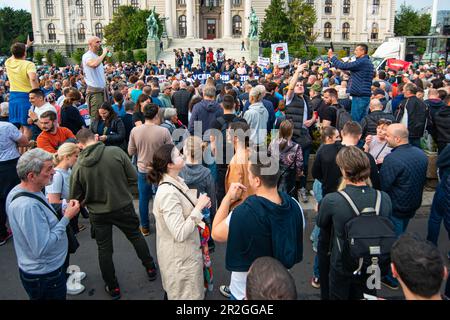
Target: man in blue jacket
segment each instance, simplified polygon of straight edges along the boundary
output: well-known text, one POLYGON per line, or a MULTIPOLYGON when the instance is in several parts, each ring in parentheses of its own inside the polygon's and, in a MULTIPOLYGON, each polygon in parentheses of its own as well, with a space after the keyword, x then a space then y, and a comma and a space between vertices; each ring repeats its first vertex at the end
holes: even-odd
POLYGON ((392 152, 385 158, 380 173, 381 184, 382 190, 386 192, 391 198, 393 209, 391 219, 394 225, 397 236, 399 236, 405 232, 411 218, 413 218, 417 209, 421 206, 423 191, 426 180, 426 176, 428 160, 424 152, 408 143, 408 138, 409 134, 407 128, 402 124, 391 124, 387 130, 386 138, 388 142, 388 146, 393 148, 392 152))
POLYGON ((371 88, 373 77, 374 67, 368 55, 368 46, 365 44, 358 44, 355 49, 354 53, 356 57, 356 61, 345 63, 340 61, 337 57, 333 55, 333 51, 331 48, 328 52, 328 57, 334 67, 343 70, 348 70, 352 72, 347 91, 352 96, 352 105, 351 112, 352 120, 359 122, 368 114, 368 110, 371 94, 371 88))

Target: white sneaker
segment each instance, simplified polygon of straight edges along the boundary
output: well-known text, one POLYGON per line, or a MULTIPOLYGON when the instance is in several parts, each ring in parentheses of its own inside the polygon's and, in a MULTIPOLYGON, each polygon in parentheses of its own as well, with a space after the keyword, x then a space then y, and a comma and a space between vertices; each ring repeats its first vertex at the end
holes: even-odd
POLYGON ((77 295, 81 293, 85 290, 85 286, 80 283, 76 283, 70 282, 68 281, 66 285, 67 287, 67 294, 70 295, 77 295))
POLYGON ((87 273, 83 272, 79 271, 81 272, 76 272, 77 275, 76 276, 79 280, 80 278, 80 281, 84 280, 86 278, 86 274, 87 273))

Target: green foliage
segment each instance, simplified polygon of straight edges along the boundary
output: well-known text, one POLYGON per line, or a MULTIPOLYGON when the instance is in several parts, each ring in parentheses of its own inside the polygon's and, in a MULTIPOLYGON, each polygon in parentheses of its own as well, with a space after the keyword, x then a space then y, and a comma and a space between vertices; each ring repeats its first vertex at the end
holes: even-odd
POLYGON ((125 61, 126 57, 123 51, 119 51, 114 54, 114 58, 116 62, 120 62, 120 63, 124 61, 125 61))
POLYGON ((313 46, 308 46, 309 55, 311 59, 313 59, 319 55, 319 51, 317 47, 313 46))
POLYGON ((32 31, 31 14, 24 10, 15 10, 10 7, 5 7, 0 9, 0 55, 10 55, 10 49, 11 45, 15 42, 21 42, 26 43, 28 33, 32 31))
POLYGON ((347 57, 347 51, 343 50, 339 50, 337 53, 339 59, 341 59, 345 57, 347 57))
POLYGON ((146 62, 147 60, 147 55, 145 50, 139 50, 135 52, 135 60, 141 62, 146 62))
POLYGON ((320 51, 320 55, 326 55, 328 53, 327 48, 326 50, 323 46, 320 51))
POLYGON ((317 36, 308 32, 312 29, 317 20, 316 13, 314 7, 310 5, 303 0, 293 0, 288 3, 288 7, 289 31, 290 29, 289 37, 289 41, 292 42, 299 41, 303 43, 310 43, 314 42, 317 36))
POLYGON ((395 18, 395 22, 394 29, 395 36, 424 36, 429 34, 431 23, 431 16, 428 14, 424 14, 420 15, 412 6, 408 6, 404 4, 400 6, 400 11, 396 14, 395 18))
POLYGON ((127 50, 126 53, 125 61, 128 62, 135 62, 135 59, 134 54, 132 50, 127 50))
POLYGON ((83 49, 78 48, 73 52, 71 57, 76 63, 77 64, 81 64, 82 58, 82 57, 85 52, 83 49))
POLYGON ((66 64, 65 57, 61 54, 63 53, 57 52, 54 56, 54 61, 57 67, 64 67, 66 64))
MULTIPOLYGON (((114 15, 112 22, 105 27, 105 36, 107 45, 112 46, 117 49, 128 50, 138 49, 146 47, 147 43, 146 44, 148 33, 146 20, 149 16, 151 12, 150 10, 139 10, 131 6, 120 6, 117 14, 114 15)), ((163 21, 159 18, 159 14, 156 13, 155 16, 158 22, 159 28, 158 36, 161 37, 163 28, 163 21)))
POLYGON ((44 54, 42 52, 36 51, 34 53, 34 60, 37 65, 41 65, 42 63, 42 59, 44 58, 44 54))
POLYGON ((49 51, 45 54, 45 58, 48 65, 53 65, 54 61, 54 57, 55 55, 54 51, 49 51))
POLYGON ((272 0, 270 4, 265 11, 265 17, 262 23, 262 30, 260 34, 260 39, 270 41, 274 43, 287 41, 290 27, 287 15, 285 9, 284 1, 280 0, 272 0))
POLYGON ((268 48, 263 48, 263 57, 270 58, 271 56, 271 47, 266 47, 268 48))

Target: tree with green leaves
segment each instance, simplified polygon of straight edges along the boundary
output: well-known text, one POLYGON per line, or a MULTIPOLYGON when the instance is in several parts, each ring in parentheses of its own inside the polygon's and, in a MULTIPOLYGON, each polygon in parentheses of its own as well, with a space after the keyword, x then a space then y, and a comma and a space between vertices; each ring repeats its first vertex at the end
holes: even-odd
POLYGON ((262 30, 259 37, 263 40, 274 42, 274 43, 287 41, 290 28, 288 17, 287 18, 284 2, 283 0, 271 0, 270 5, 266 8, 264 21, 262 23, 262 30))
MULTIPOLYGON (((145 48, 148 34, 146 20, 152 11, 148 10, 140 10, 130 6, 120 6, 117 13, 113 17, 112 22, 105 27, 105 36, 107 45, 112 46, 117 50, 129 50, 145 48)), ((156 12, 155 16, 158 22, 159 28, 158 36, 161 37, 162 31, 162 21, 156 12)))
POLYGON ((431 18, 430 14, 420 14, 410 6, 402 4, 400 8, 395 17, 395 21, 394 30, 395 36, 425 36, 429 34, 431 23, 431 18))
POLYGON ((0 9, 0 55, 10 55, 10 49, 11 45, 15 42, 21 42, 26 43, 28 34, 30 32, 32 32, 31 14, 24 10, 15 10, 10 7, 5 7, 0 9))
POLYGON ((288 3, 288 9, 287 14, 289 21, 289 43, 295 43, 299 42, 304 45, 312 43, 317 39, 317 35, 312 32, 314 25, 317 20, 316 12, 314 7, 303 0, 293 0, 288 3))

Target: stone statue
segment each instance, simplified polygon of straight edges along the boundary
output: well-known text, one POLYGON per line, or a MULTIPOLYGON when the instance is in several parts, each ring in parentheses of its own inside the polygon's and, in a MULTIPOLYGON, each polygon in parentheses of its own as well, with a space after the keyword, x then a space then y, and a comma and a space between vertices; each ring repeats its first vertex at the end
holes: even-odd
POLYGON ((158 22, 155 16, 155 8, 154 6, 153 10, 150 15, 146 20, 147 24, 148 35, 148 39, 158 39, 158 33, 159 29, 158 22))
POLYGON ((250 18, 250 27, 249 38, 252 39, 256 39, 258 35, 258 18, 252 6, 251 10, 252 10, 249 20, 250 18))

